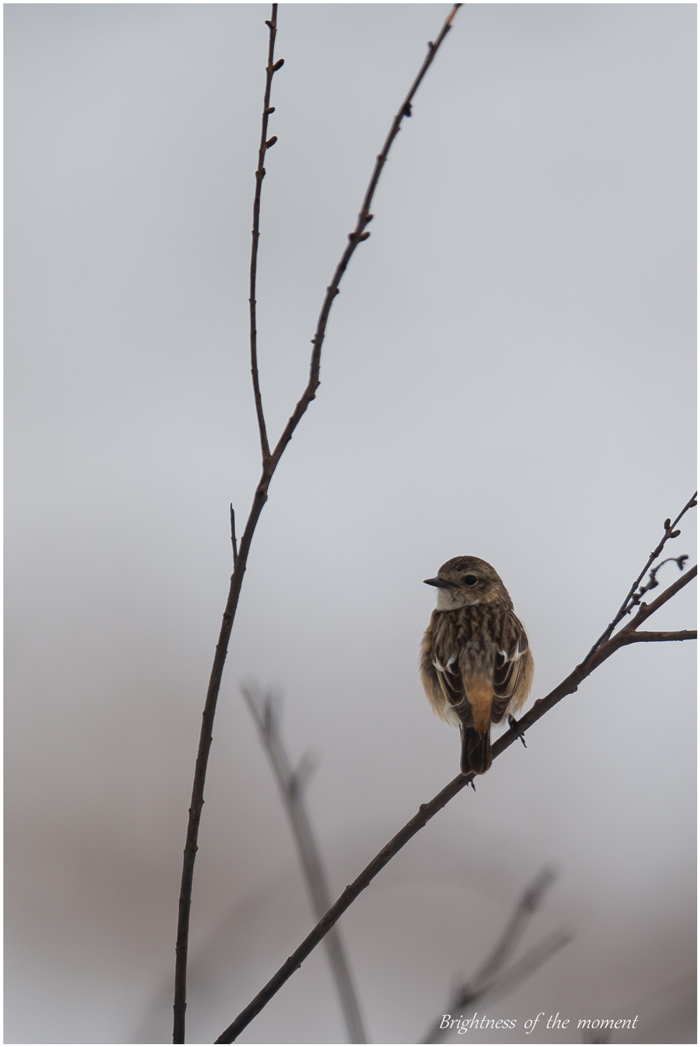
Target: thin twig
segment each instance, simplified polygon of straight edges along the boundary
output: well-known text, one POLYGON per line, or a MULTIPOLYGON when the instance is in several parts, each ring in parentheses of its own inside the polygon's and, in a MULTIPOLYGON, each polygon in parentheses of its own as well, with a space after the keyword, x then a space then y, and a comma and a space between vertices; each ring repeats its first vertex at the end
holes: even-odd
POLYGON ((275 64, 274 53, 277 30, 277 4, 273 2, 271 19, 266 21, 269 31, 268 62, 267 62, 260 145, 258 155, 253 212, 252 244, 250 266, 250 340, 251 372, 263 464, 268 460, 270 454, 259 381, 257 350, 257 341, 256 290, 262 184, 266 173, 264 164, 266 151, 276 143, 277 137, 267 138, 269 117, 275 110, 270 106, 273 75, 283 65, 283 59, 275 64))
POLYGON ((618 637, 634 630, 654 613, 678 592, 688 584, 697 574, 697 564, 669 586, 650 604, 642 604, 638 612, 627 626, 612 638, 613 642, 618 637))
MULTIPOLYGON (((655 549, 650 553, 648 561, 636 579, 614 618, 591 648, 583 661, 584 665, 600 646, 607 641, 620 621, 638 604, 643 594, 650 586, 640 588, 640 584, 653 563, 661 554, 667 541, 678 536, 681 532, 675 528, 687 511, 697 505, 697 490, 686 504, 673 522, 668 517, 664 523, 664 535, 655 549)), ((682 571, 686 557, 679 565, 682 571)), ((653 583, 657 585, 654 571, 653 583)))
POLYGON ((272 461, 275 466, 290 440, 297 425, 313 399, 320 384, 320 367, 321 353, 329 317, 334 300, 339 293, 339 285, 358 244, 368 239, 370 234, 366 228, 374 217, 370 210, 377 186, 392 145, 400 130, 404 118, 412 116, 412 103, 418 89, 451 27, 456 14, 462 4, 455 4, 447 18, 437 39, 428 45, 428 53, 417 76, 396 115, 383 147, 377 159, 355 228, 348 236, 348 243, 337 266, 331 282, 326 291, 314 337, 309 379, 305 390, 280 437, 272 455, 272 461))
MULTIPOLYGON (((304 802, 304 793, 313 766, 310 758, 303 758, 297 770, 293 770, 280 736, 279 721, 270 696, 264 699, 251 688, 241 687, 242 693, 259 731, 262 743, 270 761, 290 823, 316 918, 320 919, 330 906, 331 898, 320 854, 304 802)), ((338 992, 350 1043, 368 1043, 355 990, 338 928, 334 926, 325 939, 329 961, 338 992)))
MULTIPOLYGON (((256 996, 218 1038, 214 1043, 231 1043, 275 995, 358 896, 403 846, 427 824, 449 801, 474 780, 474 772, 467 775, 458 775, 429 802, 421 805, 418 812, 388 843, 345 890, 303 941, 256 996)), ((492 759, 496 759, 563 698, 577 691, 580 684, 597 668, 622 646, 633 641, 625 638, 625 632, 631 632, 638 621, 646 619, 698 575, 696 566, 661 594, 651 605, 642 607, 629 626, 597 648, 594 657, 585 659, 556 687, 544 697, 537 700, 528 712, 518 721, 512 719, 510 728, 492 745, 492 759)))
MULTIPOLYGON (((539 906, 544 894, 556 877, 552 869, 544 868, 528 887, 519 900, 497 944, 472 979, 454 991, 447 1010, 450 1014, 475 1005, 487 997, 502 996, 528 977, 552 955, 572 939, 572 934, 559 931, 546 937, 504 973, 503 968, 514 951, 535 911, 539 906)), ((451 1026, 443 1027, 444 1014, 432 1026, 422 1043, 439 1043, 448 1035, 451 1026)))
POLYGON ((683 630, 672 633, 662 631, 639 633, 636 628, 671 599, 697 576, 697 565, 696 565, 668 587, 649 605, 643 604, 632 620, 622 629, 611 637, 578 667, 591 670, 605 660, 620 647, 637 642, 665 642, 669 639, 680 640, 698 638, 695 630, 683 630))
POLYGON ((233 556, 233 564, 234 570, 236 569, 238 557, 238 548, 236 535, 235 518, 235 513, 233 504, 230 504, 230 515, 231 537, 233 556))
MULTIPOLYGON (((333 300, 339 292, 339 285, 357 245, 370 235, 363 231, 372 217, 368 210, 391 145, 398 132, 403 117, 410 115, 412 100, 439 48, 448 33, 460 4, 456 4, 452 9, 435 43, 430 45, 428 55, 394 123, 376 164, 358 223, 343 254, 324 299, 313 343, 309 381, 272 453, 266 455, 264 433, 258 414, 263 460, 261 474, 240 544, 223 615, 204 705, 193 783, 184 853, 178 911, 176 956, 173 1043, 185 1043, 187 959, 193 878, 199 829, 204 798, 204 789, 216 709, 232 626, 236 613, 251 544, 261 514, 268 497, 270 482, 289 441, 315 395, 320 382, 321 351, 333 300)), ((256 408, 261 401, 254 382, 256 408)), ((256 177, 256 193, 260 181, 256 177)), ((279 68, 279 61, 272 66, 279 68)))
POLYGON ((665 632, 663 631, 635 632, 625 635, 621 641, 621 645, 629 644, 639 642, 653 642, 682 641, 692 639, 697 639, 697 630, 679 630, 677 631, 665 632))

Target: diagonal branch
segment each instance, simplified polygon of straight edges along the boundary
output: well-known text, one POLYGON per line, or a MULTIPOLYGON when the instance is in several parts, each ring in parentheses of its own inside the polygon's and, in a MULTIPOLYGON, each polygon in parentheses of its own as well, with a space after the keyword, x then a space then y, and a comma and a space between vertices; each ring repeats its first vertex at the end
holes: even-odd
MULTIPOLYGON (((418 811, 375 857, 345 890, 303 941, 256 996, 218 1038, 215 1043, 231 1043, 275 995, 352 903, 394 856, 415 835, 455 796, 468 785, 474 786, 474 772, 467 775, 458 775, 429 802, 421 805, 418 811)), ((650 606, 641 608, 632 623, 618 634, 593 648, 596 657, 589 655, 557 686, 544 697, 537 700, 528 712, 518 721, 510 719, 511 726, 492 746, 493 761, 522 737, 524 733, 565 697, 577 691, 580 684, 600 665, 627 643, 636 641, 625 638, 633 635, 633 628, 637 621, 648 617, 694 578, 698 572, 696 567, 666 589, 650 606)))
POLYGON ((586 665, 589 670, 596 667, 609 657, 620 647, 637 642, 661 642, 668 640, 696 639, 695 631, 684 630, 679 632, 637 632, 637 625, 641 624, 666 603, 697 576, 697 564, 664 590, 650 605, 643 604, 631 622, 614 635, 583 662, 581 667, 586 665))
MULTIPOLYGON (((263 458, 261 474, 240 544, 231 578, 205 700, 196 760, 183 861, 178 909, 175 981, 173 1042, 184 1043, 188 944, 193 880, 208 763, 215 715, 233 622, 237 609, 253 536, 268 496, 269 485, 286 447, 315 394, 319 384, 321 352, 333 300, 338 293, 341 280, 357 245, 370 235, 364 231, 372 217, 368 209, 373 198, 380 175, 404 116, 409 116, 413 98, 447 34, 460 4, 456 4, 452 9, 435 43, 430 43, 428 55, 396 118, 376 164, 357 224, 326 293, 313 343, 309 381, 273 452, 266 451, 266 437, 259 386, 255 386, 257 371, 257 345, 252 361, 254 384, 263 458)), ((268 52, 268 79, 282 61, 272 63, 268 52)), ((256 181, 256 194, 260 189, 264 169, 259 166, 256 181)), ((276 27, 276 5, 273 5, 273 16, 269 24, 273 42, 271 22, 276 27)), ((269 98, 266 93, 263 121, 269 109, 269 98)), ((257 239, 254 235, 253 246, 257 252, 257 239)))
MULTIPOLYGON (((303 759, 298 769, 293 770, 280 736, 278 718, 270 696, 264 699, 251 688, 242 687, 242 693, 259 731, 262 742, 271 764, 291 826, 316 918, 320 919, 330 906, 331 898, 320 854, 304 802, 304 790, 313 767, 309 758, 303 759)), ((338 930, 334 926, 325 939, 329 961, 338 992, 350 1043, 368 1043, 361 1014, 347 959, 338 930)))
POLYGON ((302 417, 313 399, 320 384, 320 370, 321 354, 328 321, 334 300, 338 294, 341 280, 358 245, 368 239, 370 234, 366 228, 374 217, 370 210, 378 183, 392 146, 400 130, 404 118, 412 115, 413 100, 442 43, 450 30, 457 11, 462 5, 458 3, 453 6, 436 41, 428 43, 428 53, 408 93, 394 119, 391 128, 376 162, 355 228, 348 236, 348 243, 337 266, 331 282, 326 291, 314 337, 309 379, 305 389, 282 433, 272 454, 273 469, 278 462, 302 417))
POLYGON ((648 605, 642 604, 640 609, 630 623, 620 632, 623 633, 636 629, 638 624, 641 624, 674 596, 692 580, 697 576, 697 565, 690 569, 687 573, 680 577, 658 596, 653 602, 648 605))
MULTIPOLYGON (((697 490, 673 521, 668 517, 664 523, 664 534, 658 545, 650 554, 647 562, 633 584, 614 618, 609 624, 590 650, 584 660, 584 665, 598 648, 609 639, 617 625, 639 602, 641 597, 648 587, 640 588, 640 584, 650 567, 661 554, 667 541, 678 536, 681 532, 676 527, 687 511, 697 505, 697 490)), ((683 565, 679 564, 682 571, 683 565)), ((654 576, 652 583, 656 581, 654 576)))

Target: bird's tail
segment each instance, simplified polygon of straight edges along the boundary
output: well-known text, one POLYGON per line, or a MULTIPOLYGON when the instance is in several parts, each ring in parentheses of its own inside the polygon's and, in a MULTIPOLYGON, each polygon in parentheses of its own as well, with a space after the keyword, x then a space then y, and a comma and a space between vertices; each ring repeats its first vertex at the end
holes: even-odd
POLYGON ((462 726, 461 731, 462 746, 461 761, 461 774, 468 774, 472 772, 479 774, 485 773, 490 767, 492 762, 490 736, 490 728, 485 732, 481 732, 472 727, 462 726))

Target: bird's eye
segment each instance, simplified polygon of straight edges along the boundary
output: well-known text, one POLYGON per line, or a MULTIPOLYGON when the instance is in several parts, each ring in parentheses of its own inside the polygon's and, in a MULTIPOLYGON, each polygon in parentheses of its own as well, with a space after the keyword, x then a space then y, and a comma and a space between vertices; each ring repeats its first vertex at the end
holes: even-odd
POLYGON ((477 582, 477 578, 473 575, 469 574, 464 576, 464 580, 465 584, 469 586, 473 586, 477 582))

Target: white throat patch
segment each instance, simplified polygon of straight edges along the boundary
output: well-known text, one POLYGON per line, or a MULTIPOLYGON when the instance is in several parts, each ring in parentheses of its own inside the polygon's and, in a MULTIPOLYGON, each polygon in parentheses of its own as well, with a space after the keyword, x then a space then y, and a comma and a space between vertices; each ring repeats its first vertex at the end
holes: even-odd
POLYGON ((457 609, 465 606, 469 606, 471 602, 464 599, 459 592, 452 588, 438 588, 437 595, 437 602, 436 606, 437 610, 444 611, 457 609))

